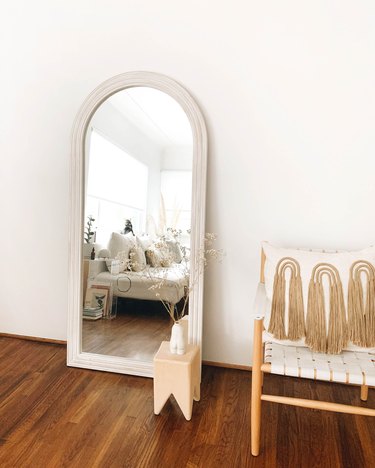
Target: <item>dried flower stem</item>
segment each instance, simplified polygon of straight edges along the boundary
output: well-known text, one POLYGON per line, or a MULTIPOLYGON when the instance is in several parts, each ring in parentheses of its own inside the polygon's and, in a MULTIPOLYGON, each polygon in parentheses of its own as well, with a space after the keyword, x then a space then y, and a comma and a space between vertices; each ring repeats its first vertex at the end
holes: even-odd
MULTIPOLYGON (((216 240, 216 235, 211 233, 206 233, 204 239, 203 246, 199 251, 197 255, 197 260, 194 264, 194 269, 192 273, 189 264, 188 251, 189 249, 181 245, 179 239, 183 231, 170 228, 167 229, 178 245, 182 253, 182 270, 186 278, 188 278, 188 285, 185 286, 185 293, 182 299, 182 308, 178 312, 177 305, 166 301, 162 299, 160 293, 156 291, 163 287, 167 281, 166 277, 168 269, 159 267, 158 269, 148 267, 144 270, 147 277, 152 280, 154 284, 148 289, 155 290, 155 295, 161 302, 173 321, 178 322, 187 313, 187 305, 189 301, 189 296, 194 289, 204 271, 212 261, 222 261, 224 254, 223 250, 219 250, 212 248, 213 244, 216 240)), ((166 243, 166 238, 162 237, 158 243, 159 247, 168 250, 166 243)), ((172 256, 166 260, 166 264, 171 264, 173 261, 172 256)))

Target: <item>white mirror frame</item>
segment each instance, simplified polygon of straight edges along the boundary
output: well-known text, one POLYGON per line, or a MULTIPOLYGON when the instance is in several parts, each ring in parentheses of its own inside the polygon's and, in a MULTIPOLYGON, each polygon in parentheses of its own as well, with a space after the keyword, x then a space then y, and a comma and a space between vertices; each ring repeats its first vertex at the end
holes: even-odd
MULTIPOLYGON (((157 73, 140 71, 125 73, 111 78, 100 85, 89 95, 78 112, 73 128, 70 173, 70 208, 68 306, 67 362, 69 366, 150 377, 153 377, 153 362, 82 352, 82 323, 81 312, 83 300, 82 281, 82 250, 84 206, 84 188, 85 138, 89 123, 98 107, 110 96, 124 89, 138 86, 151 87, 166 93, 176 100, 181 106, 189 119, 193 136, 193 165, 191 243, 191 258, 194 262, 204 245, 207 156, 207 133, 204 119, 198 106, 192 97, 179 83, 168 77, 157 73)), ((189 299, 189 342, 201 346, 202 342, 203 274, 194 279, 195 268, 191 268, 191 282, 195 285, 189 299)))

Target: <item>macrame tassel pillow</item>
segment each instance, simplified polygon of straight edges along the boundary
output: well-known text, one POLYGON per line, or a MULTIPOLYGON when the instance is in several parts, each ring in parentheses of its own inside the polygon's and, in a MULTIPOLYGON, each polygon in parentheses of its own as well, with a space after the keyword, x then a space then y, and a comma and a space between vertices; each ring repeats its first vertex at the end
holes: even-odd
POLYGON ((268 305, 264 323, 266 331, 263 339, 296 346, 309 346, 316 351, 334 353, 338 353, 343 349, 359 351, 375 352, 375 279, 375 248, 371 247, 360 251, 342 252, 327 252, 279 248, 263 242, 262 247, 266 257, 264 269, 265 287, 268 305), (302 324, 301 315, 295 312, 296 303, 303 303, 306 331, 291 324, 298 317, 297 322, 302 324), (302 292, 302 298, 296 302, 295 293, 300 287, 294 285, 300 281, 302 292))

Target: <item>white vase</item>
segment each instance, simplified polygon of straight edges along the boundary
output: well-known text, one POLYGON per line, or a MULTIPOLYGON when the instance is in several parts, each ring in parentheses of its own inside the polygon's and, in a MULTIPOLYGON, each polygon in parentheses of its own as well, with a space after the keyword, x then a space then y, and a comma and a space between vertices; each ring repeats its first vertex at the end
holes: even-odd
POLYGON ((185 342, 184 331, 183 327, 179 322, 175 322, 172 328, 170 342, 170 352, 173 354, 177 354, 181 355, 185 354, 186 343, 185 342))

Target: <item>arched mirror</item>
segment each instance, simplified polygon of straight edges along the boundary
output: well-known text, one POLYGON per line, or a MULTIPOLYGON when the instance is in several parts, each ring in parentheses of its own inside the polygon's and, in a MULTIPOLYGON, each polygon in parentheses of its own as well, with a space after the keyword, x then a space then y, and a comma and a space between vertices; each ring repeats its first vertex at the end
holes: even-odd
POLYGON ((68 365, 152 377, 152 362, 161 342, 169 340, 172 325, 171 312, 180 313, 185 310, 184 322, 189 342, 201 345, 202 333, 202 313, 203 277, 197 276, 199 252, 203 247, 204 231, 207 142, 204 120, 196 103, 183 87, 170 78, 152 72, 130 72, 113 78, 100 85, 87 99, 78 114, 73 130, 71 170, 71 199, 68 349, 68 365), (194 286, 187 299, 189 284, 194 286))

